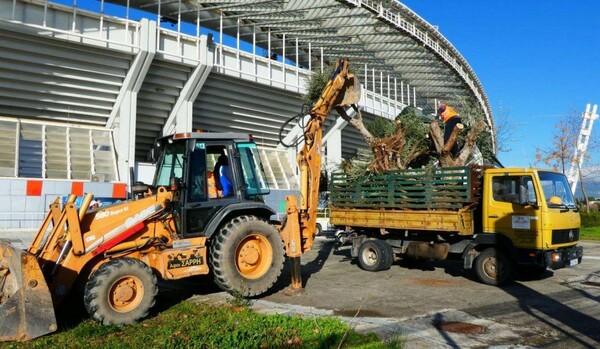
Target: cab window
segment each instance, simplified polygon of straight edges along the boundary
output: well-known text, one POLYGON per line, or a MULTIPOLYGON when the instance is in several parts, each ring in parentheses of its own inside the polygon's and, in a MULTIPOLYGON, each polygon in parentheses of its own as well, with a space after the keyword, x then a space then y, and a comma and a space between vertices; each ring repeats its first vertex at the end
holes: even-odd
POLYGON ((185 142, 178 142, 171 144, 167 144, 159 165, 155 185, 158 186, 164 186, 168 187, 170 184, 170 179, 175 177, 181 179, 183 175, 183 157, 185 150, 185 142))
POLYGON ((189 185, 187 186, 189 202, 197 202, 206 200, 207 194, 207 174, 205 144, 199 142, 195 144, 194 149, 190 154, 189 185))
POLYGON ((246 192, 246 196, 266 195, 270 192, 264 170, 260 158, 258 149, 255 143, 238 143, 237 145, 240 155, 240 159, 246 192))
POLYGON ((522 185, 526 191, 526 196, 528 203, 536 203, 536 194, 533 185, 533 181, 531 176, 500 176, 492 178, 492 185, 493 199, 496 201, 517 204, 519 203, 519 194, 522 185))
POLYGON ((231 197, 235 196, 236 189, 234 176, 231 170, 230 163, 231 154, 229 153, 226 145, 212 145, 207 147, 206 153, 207 171, 208 195, 208 199, 217 199, 231 197))

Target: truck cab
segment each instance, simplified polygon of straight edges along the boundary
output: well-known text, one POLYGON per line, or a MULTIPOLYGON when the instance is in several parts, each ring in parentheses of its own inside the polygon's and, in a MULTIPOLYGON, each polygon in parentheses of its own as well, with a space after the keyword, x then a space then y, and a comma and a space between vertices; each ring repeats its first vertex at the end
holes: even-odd
POLYGON ((582 247, 575 247, 579 239, 580 219, 575 201, 566 178, 563 174, 551 171, 521 168, 485 169, 482 211, 482 233, 500 234, 511 241, 511 250, 517 264, 536 266, 542 270, 546 268, 556 269, 581 263, 582 247))
POLYGON ((264 203, 262 197, 270 192, 256 144, 248 134, 187 132, 161 138, 156 141, 150 156, 157 164, 153 187, 165 187, 179 193, 175 197, 177 202, 175 206, 177 231, 185 237, 200 236, 210 237, 218 228, 221 223, 227 221, 227 216, 251 213, 267 220, 275 212, 264 203))

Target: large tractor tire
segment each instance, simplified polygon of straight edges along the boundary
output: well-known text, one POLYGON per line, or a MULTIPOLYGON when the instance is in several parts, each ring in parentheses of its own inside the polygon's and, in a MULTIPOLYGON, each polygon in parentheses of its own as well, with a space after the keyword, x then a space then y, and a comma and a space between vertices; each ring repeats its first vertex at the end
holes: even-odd
POLYGON ((283 241, 275 227, 255 216, 239 216, 224 225, 217 235, 213 237, 211 245, 210 260, 211 265, 217 285, 224 290, 236 295, 240 295, 244 297, 252 297, 260 295, 267 291, 277 280, 282 270, 285 261, 283 241))
POLYGON ((506 254, 501 250, 493 247, 484 249, 477 257, 475 261, 475 271, 479 279, 484 283, 489 285, 498 286, 504 285, 506 283, 512 278, 514 270, 513 264, 506 254))
POLYGON ((393 251, 390 245, 383 241, 379 240, 365 240, 360 246, 358 254, 358 263, 361 268, 368 271, 380 271, 389 269, 393 263, 394 259, 393 251))
POLYGON ((157 278, 146 264, 138 260, 129 258, 119 258, 106 263, 93 273, 85 286, 84 295, 85 307, 92 318, 106 325, 124 325, 133 324, 146 316, 153 305, 158 291, 157 278))

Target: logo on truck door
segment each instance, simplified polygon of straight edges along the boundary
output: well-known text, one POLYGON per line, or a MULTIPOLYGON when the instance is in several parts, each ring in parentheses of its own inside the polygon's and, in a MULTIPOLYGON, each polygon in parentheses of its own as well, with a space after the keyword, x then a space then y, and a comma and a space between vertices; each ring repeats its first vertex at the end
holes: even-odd
POLYGON ((521 216, 513 215, 512 218, 512 229, 530 230, 531 224, 531 218, 533 217, 527 216, 521 216))

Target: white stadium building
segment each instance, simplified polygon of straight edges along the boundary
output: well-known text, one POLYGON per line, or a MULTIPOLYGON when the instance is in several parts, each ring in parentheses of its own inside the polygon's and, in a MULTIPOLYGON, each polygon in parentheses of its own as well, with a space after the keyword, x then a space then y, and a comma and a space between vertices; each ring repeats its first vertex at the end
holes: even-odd
MULTIPOLYGON (((32 228, 38 226, 48 206, 56 197, 89 192, 104 200, 125 199, 132 180, 148 180, 150 167, 145 163, 147 154, 155 138, 168 134, 201 129, 206 132, 250 132, 259 146, 272 192, 267 202, 281 213, 284 195, 297 189, 294 149, 286 149, 279 142, 280 127, 289 119, 301 111, 308 75, 343 57, 348 57, 362 84, 361 111, 366 120, 378 116, 394 119, 406 106, 413 106, 431 114, 438 99, 451 103, 460 96, 480 106, 489 125, 493 124, 493 115, 483 87, 468 63, 439 30, 398 1, 352 0, 226 0, 78 1, 0 0, 0 184, 4 189, 0 195, 0 228, 32 228), (131 179, 132 168, 140 177, 131 179)), ((333 113, 324 130, 326 164, 330 169, 364 144, 359 134, 333 113)), ((282 136, 289 142, 302 135, 302 127, 293 123, 284 127, 282 136)))

